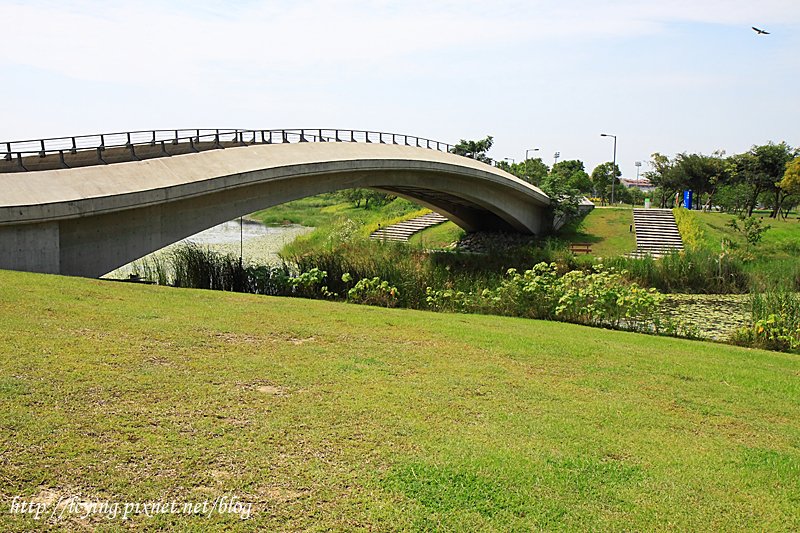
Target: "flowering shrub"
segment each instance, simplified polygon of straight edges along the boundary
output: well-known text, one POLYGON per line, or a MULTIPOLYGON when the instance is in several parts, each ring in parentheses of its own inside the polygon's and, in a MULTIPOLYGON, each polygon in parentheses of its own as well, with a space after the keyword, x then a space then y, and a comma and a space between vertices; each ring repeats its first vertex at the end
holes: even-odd
POLYGON ((326 298, 335 297, 338 295, 329 291, 327 286, 321 286, 328 273, 317 268, 314 268, 301 273, 297 276, 288 278, 288 283, 291 288, 294 295, 313 298, 319 295, 326 298))
POLYGON ((540 263, 521 273, 514 269, 509 269, 500 286, 493 290, 486 289, 479 293, 427 288, 427 302, 430 309, 463 312, 485 312, 532 318, 558 320, 582 324, 669 334, 677 334, 683 328, 681 324, 660 318, 658 312, 664 297, 654 289, 645 289, 625 280, 625 271, 619 272, 596 265, 591 272, 571 271, 560 277, 556 263, 540 263))
MULTIPOLYGON (((390 285, 388 281, 381 280, 378 276, 372 278, 364 278, 358 281, 352 288, 348 290, 347 297, 348 301, 357 303, 387 307, 395 307, 399 294, 397 287, 390 285)), ((347 282, 351 281, 353 277, 346 273, 342 277, 342 281, 347 282)))
POLYGON ((754 294, 751 299, 753 321, 752 326, 740 329, 731 337, 731 341, 735 344, 781 351, 800 351, 800 295, 790 292, 782 292, 778 291, 761 294, 754 294))
POLYGON ((430 287, 426 287, 426 302, 429 308, 436 311, 446 311, 467 313, 476 311, 477 300, 475 296, 472 292, 467 293, 452 289, 435 290, 430 287))

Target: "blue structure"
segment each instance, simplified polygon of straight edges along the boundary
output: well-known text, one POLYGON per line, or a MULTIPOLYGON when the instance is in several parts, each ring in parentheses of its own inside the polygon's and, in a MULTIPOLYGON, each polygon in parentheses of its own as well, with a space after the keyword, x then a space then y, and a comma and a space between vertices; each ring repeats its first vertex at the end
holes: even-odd
POLYGON ((683 198, 684 202, 684 206, 685 208, 690 210, 692 209, 693 201, 693 191, 691 190, 686 190, 685 189, 683 198))

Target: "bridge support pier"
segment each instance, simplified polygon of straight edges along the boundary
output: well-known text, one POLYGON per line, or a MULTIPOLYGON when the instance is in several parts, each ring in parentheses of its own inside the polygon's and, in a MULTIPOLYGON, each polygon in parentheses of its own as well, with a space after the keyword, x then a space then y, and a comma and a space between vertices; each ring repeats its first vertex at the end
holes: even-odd
POLYGON ((0 226, 0 269, 4 269, 56 274, 60 272, 60 235, 58 222, 46 222, 9 226, 0 226))

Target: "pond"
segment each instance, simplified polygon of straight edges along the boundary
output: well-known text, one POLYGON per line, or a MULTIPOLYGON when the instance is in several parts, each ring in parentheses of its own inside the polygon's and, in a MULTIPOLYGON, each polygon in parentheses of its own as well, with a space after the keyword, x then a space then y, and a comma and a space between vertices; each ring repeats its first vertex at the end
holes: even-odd
POLYGON ((682 320, 686 323, 697 328, 703 338, 714 340, 726 340, 737 329, 748 325, 751 316, 749 295, 745 294, 668 294, 662 308, 662 312, 669 317, 682 320))
POLYGON ((270 264, 279 261, 278 254, 283 247, 299 236, 310 232, 314 228, 298 225, 266 226, 260 222, 243 218, 223 223, 184 239, 117 269, 103 276, 104 278, 123 279, 138 270, 135 264, 167 256, 174 248, 191 243, 225 254, 229 254, 239 257, 241 251, 244 263, 270 264))

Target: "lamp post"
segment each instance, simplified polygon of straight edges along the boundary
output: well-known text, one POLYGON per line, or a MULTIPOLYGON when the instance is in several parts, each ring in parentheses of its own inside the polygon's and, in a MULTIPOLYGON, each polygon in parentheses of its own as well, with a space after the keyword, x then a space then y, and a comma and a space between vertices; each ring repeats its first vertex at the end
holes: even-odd
POLYGON ((560 152, 558 151, 556 151, 554 155, 554 165, 557 164, 558 160, 560 156, 560 152))
POLYGON ((530 148, 532 149, 527 149, 525 152, 525 161, 529 160, 528 159, 528 153, 531 152, 539 151, 539 148, 530 148))
POLYGON ((637 168, 637 177, 636 175, 637 185, 638 185, 640 169, 641 165, 642 167, 642 163, 641 161, 637 161, 636 160, 635 165, 637 168))
POLYGON ((515 162, 514 158, 504 158, 505 161, 511 161, 512 164, 515 164, 515 162))
POLYGON ((615 201, 615 187, 616 175, 615 176, 616 163, 617 135, 615 135, 602 133, 601 136, 604 137, 613 137, 614 141, 614 146, 612 168, 612 189, 611 204, 613 205, 615 201))

